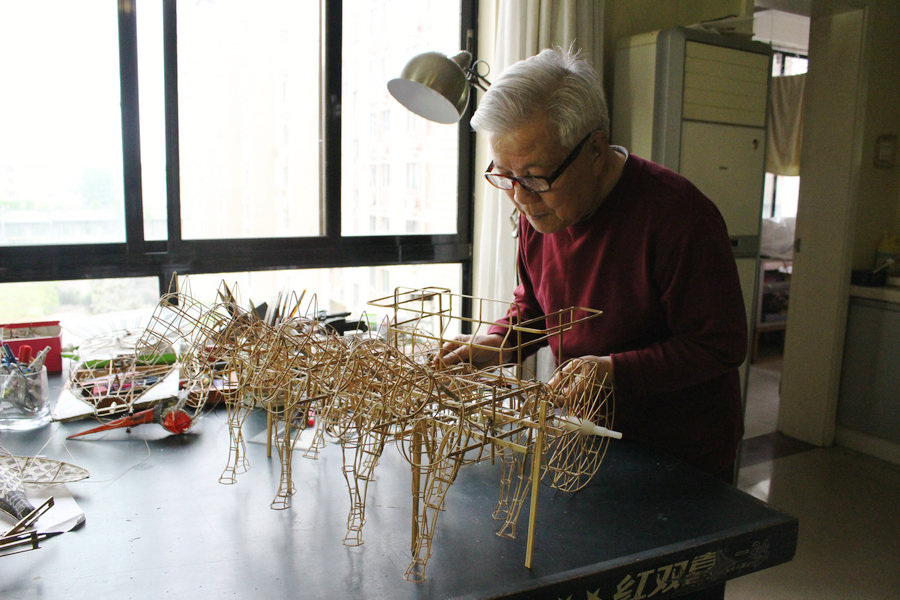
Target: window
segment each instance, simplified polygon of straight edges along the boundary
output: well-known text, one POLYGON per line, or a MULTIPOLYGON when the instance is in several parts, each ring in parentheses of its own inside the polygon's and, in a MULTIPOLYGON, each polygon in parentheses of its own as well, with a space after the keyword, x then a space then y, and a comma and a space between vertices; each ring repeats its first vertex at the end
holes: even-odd
POLYGON ((379 320, 387 316, 383 310, 368 305, 369 301, 391 295, 396 287, 413 287, 416 282, 427 281, 436 286, 459 289, 461 270, 459 264, 427 264, 422 265, 408 265, 267 271, 194 275, 187 277, 191 296, 209 305, 217 301, 217 291, 223 280, 230 288, 239 290, 241 304, 246 307, 275 303, 279 292, 295 292, 298 296, 306 291, 302 308, 306 310, 308 304, 314 300, 317 310, 323 310, 328 313, 351 312, 355 318, 365 313, 379 320))
MULTIPOLYGON (((387 270, 392 285, 449 285, 466 294, 471 281, 473 141, 467 114, 459 126, 435 125, 410 114, 386 94, 386 84, 415 53, 431 49, 451 54, 465 47, 474 53, 474 0, 332 1, 259 0, 250 11, 238 0, 134 0, 130 2, 49 0, 37 4, 21 0, 0 3, 0 47, 6 88, 28 91, 0 96, 0 261, 0 283, 136 278, 157 283, 157 294, 166 290, 173 275, 322 270, 336 277, 369 277, 368 269, 387 270), (407 214, 409 164, 413 166, 417 211, 407 214), (423 265, 421 273, 443 278, 440 282, 409 275, 401 265, 423 265)), ((369 290, 367 283, 347 280, 328 289, 369 290)))
POLYGON ((121 113, 119 109, 120 87, 116 15, 108 2, 72 2, 65 0, 5 2, 0 6, 0 63, 3 67, 3 90, 0 100, 0 246, 28 246, 48 244, 76 244, 125 241, 121 113))
POLYGON ((59 321, 63 331, 62 343, 66 347, 76 347, 83 341, 115 331, 138 331, 147 321, 158 301, 158 284, 155 277, 134 277, 57 281, 0 283, 0 297, 8 300, 0 305, 0 324, 54 320, 59 321))
POLYGON ((320 161, 319 142, 321 90, 319 73, 320 19, 318 3, 289 0, 259 0, 249 11, 245 3, 233 0, 212 2, 179 1, 177 14, 180 187, 182 238, 191 239, 251 238, 313 236, 320 235, 320 161))
POLYGON ((456 216, 459 126, 430 123, 406 110, 387 93, 386 84, 389 79, 398 76, 406 62, 415 55, 432 49, 450 55, 457 53, 459 46, 460 13, 458 3, 443 0, 395 1, 345 0, 343 53, 345 62, 342 81, 342 140, 344 151, 342 174, 342 231, 344 235, 403 234, 413 231, 456 234, 458 226, 456 216), (415 218, 420 224, 411 230, 401 217, 406 209, 406 190, 415 168, 428 169, 428 180, 422 182, 422 186, 434 191, 415 218), (371 197, 372 203, 358 211, 347 210, 353 200, 349 192, 357 187, 364 197, 371 197), (365 173, 366 165, 378 165, 381 175, 377 180, 361 181, 358 173, 365 173), (369 209, 373 214, 393 216, 380 222, 374 229, 368 225, 369 209), (406 176, 406 185, 392 179, 392 173, 406 176), (350 148, 359 148, 359 156, 353 158, 350 148))
POLYGON ((141 82, 139 95, 140 145, 144 240, 166 240, 168 233, 167 221, 166 178, 165 104, 164 81, 163 14, 161 10, 140 10, 137 21, 137 44, 138 66, 141 82))

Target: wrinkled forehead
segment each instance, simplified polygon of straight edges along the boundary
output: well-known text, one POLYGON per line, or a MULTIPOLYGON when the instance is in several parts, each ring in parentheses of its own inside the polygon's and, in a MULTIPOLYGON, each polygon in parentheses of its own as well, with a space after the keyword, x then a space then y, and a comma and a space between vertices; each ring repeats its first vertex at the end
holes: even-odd
POLYGON ((565 151, 560 145, 555 129, 549 127, 547 122, 539 121, 528 123, 514 129, 504 132, 493 132, 489 134, 489 141, 491 158, 498 167, 517 171, 535 166, 547 166, 559 161, 559 155, 565 151))

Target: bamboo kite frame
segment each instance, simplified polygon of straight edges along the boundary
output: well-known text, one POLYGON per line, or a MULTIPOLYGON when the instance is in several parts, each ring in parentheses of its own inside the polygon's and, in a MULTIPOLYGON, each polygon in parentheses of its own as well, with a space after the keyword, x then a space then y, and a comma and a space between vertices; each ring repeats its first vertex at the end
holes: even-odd
MULTIPOLYGON (((316 458, 327 437, 340 442, 350 505, 344 544, 352 546, 363 544, 367 489, 384 448, 393 443, 410 465, 412 478, 411 562, 404 576, 411 581, 424 581, 438 515, 444 508, 444 499, 462 466, 489 460, 501 464, 500 495, 493 517, 503 522, 497 535, 513 538, 524 501, 531 495, 525 565, 531 567, 539 481, 549 474, 551 486, 568 492, 582 488, 598 470, 613 432, 614 390, 592 362, 575 369, 558 370, 563 382, 553 389, 543 382, 522 378, 521 362, 530 346, 558 337, 602 314, 600 310, 572 307, 535 320, 522 320, 517 305, 454 294, 443 288, 398 289, 390 296, 370 301, 370 305, 389 312, 378 331, 341 336, 320 323, 314 294, 303 307, 305 294, 282 294, 264 318, 241 307, 234 293, 222 282, 219 292, 220 303, 206 308, 184 292, 164 296, 138 348, 158 348, 165 344, 183 349, 181 369, 188 390, 204 388, 214 376, 229 381, 223 395, 228 414, 230 452, 219 482, 229 484, 249 468, 242 428, 248 414, 257 408, 267 411, 268 454, 275 448, 281 467, 281 481, 270 507, 287 509, 296 490, 292 480, 292 454, 310 411, 316 412, 317 424, 306 458, 316 458), (475 334, 488 332, 498 313, 511 315, 501 349, 516 358, 513 363, 478 369, 467 363, 434 368, 431 361, 440 347, 465 326, 475 334), (462 315, 462 306, 470 303, 472 316, 462 315)), ((197 416, 204 405, 196 398, 191 403, 197 416)), ((470 343, 470 354, 481 347, 470 343)))

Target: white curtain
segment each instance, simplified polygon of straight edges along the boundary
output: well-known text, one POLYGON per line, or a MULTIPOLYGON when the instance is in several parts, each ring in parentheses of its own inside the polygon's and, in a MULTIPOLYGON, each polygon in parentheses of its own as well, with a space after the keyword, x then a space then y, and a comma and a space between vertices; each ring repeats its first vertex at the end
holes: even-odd
POLYGON ((766 170, 777 175, 799 176, 805 82, 806 74, 801 75, 773 77, 771 81, 767 139, 766 170))
MULTIPOLYGON (((496 0, 496 23, 494 57, 490 66, 492 73, 499 74, 508 66, 520 60, 536 54, 544 48, 558 46, 567 48, 572 44, 602 74, 602 24, 604 0, 496 0)), ((506 196, 482 179, 484 187, 482 214, 482 225, 476 233, 476 274, 474 284, 475 295, 482 298, 511 301, 513 288, 517 285, 515 263, 516 241, 514 237, 516 226, 510 219, 513 208, 506 196)))

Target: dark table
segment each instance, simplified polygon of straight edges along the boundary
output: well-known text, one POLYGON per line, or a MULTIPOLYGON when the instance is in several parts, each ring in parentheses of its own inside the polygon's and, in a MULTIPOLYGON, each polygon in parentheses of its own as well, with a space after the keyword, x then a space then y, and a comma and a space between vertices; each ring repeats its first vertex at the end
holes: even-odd
MULTIPOLYGON (((541 485, 532 569, 524 567, 529 506, 523 507, 517 540, 495 536, 501 522, 491 519, 498 495, 499 466, 486 463, 464 466, 449 493, 434 536, 433 551, 422 583, 408 583, 403 576, 410 559, 411 472, 394 446, 387 446, 369 491, 362 547, 343 546, 349 500, 341 469, 341 448, 331 443, 316 460, 305 459, 296 451, 293 466, 297 489, 291 509, 273 510, 269 507, 279 481, 279 462, 266 458, 263 444, 248 444, 251 469, 230 486, 217 482, 228 457, 228 436, 224 408, 205 415, 187 435, 169 436, 156 424, 68 441, 65 436, 92 426, 95 422, 54 423, 30 433, 0 433, 0 444, 15 454, 41 454, 88 468, 91 478, 66 485, 86 514, 85 526, 42 542, 41 549, 0 557, 0 595, 3 599, 198 598, 480 598, 509 597, 626 600, 670 597, 791 560, 799 533, 797 520, 724 483, 634 443, 612 441, 600 471, 587 488, 571 495, 541 485)), ((264 428, 264 415, 254 413, 244 427, 248 437, 264 428)))

